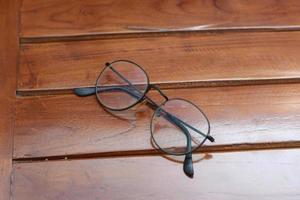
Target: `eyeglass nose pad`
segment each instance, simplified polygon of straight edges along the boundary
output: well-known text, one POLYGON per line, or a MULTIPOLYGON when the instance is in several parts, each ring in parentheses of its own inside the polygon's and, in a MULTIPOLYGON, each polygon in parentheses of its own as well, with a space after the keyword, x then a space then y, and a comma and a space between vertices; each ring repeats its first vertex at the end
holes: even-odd
POLYGON ((160 117, 161 115, 161 108, 157 108, 157 110, 155 112, 156 117, 160 117))

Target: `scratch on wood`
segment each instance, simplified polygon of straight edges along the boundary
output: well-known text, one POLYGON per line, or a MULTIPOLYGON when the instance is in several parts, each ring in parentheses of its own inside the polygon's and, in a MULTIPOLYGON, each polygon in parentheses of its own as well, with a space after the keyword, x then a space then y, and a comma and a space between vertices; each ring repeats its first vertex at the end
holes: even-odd
POLYGON ((218 24, 208 24, 206 25, 201 25, 188 27, 178 28, 170 28, 152 27, 134 26, 128 26, 125 28, 129 30, 152 31, 190 31, 207 30, 209 28, 211 28, 217 25, 218 24))

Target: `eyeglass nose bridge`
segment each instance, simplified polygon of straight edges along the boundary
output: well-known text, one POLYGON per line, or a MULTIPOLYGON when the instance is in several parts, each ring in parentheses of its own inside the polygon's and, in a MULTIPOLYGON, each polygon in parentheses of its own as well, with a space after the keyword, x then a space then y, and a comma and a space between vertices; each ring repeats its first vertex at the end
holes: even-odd
POLYGON ((151 88, 159 92, 160 95, 165 99, 163 103, 164 103, 170 99, 162 92, 158 86, 151 84, 150 83, 150 88, 151 88))

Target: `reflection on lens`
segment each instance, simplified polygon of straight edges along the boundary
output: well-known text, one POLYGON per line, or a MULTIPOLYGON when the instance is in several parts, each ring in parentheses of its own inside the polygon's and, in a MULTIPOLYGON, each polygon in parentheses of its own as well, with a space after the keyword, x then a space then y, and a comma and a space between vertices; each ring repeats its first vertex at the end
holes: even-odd
POLYGON ((132 106, 141 100, 147 90, 148 86, 148 78, 145 72, 136 64, 130 61, 120 60, 108 64, 102 72, 97 80, 96 85, 97 97, 101 104, 106 107, 113 110, 121 110, 126 109, 132 106))
POLYGON ((158 147, 166 153, 176 155, 180 155, 188 153, 192 151, 203 144, 205 140, 205 136, 204 136, 190 128, 190 126, 196 129, 205 135, 209 134, 209 124, 208 120, 201 110, 196 106, 190 102, 185 100, 179 99, 173 99, 168 101, 159 107, 155 112, 152 119, 151 126, 151 133, 154 141, 158 147), (191 145, 191 149, 187 147, 191 145), (190 145, 189 142, 188 138, 190 138, 190 145))

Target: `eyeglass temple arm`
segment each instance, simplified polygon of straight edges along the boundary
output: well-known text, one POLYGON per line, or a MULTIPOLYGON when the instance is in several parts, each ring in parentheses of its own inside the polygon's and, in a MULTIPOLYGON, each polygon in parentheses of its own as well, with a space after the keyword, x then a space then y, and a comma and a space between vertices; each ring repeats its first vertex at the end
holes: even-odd
MULTIPOLYGON (((184 125, 188 127, 194 131, 198 133, 209 140, 210 142, 214 142, 215 140, 212 136, 204 134, 204 133, 195 128, 178 118, 167 112, 162 109, 160 110, 163 110, 165 112, 173 118, 177 120, 184 125)), ((168 97, 156 86, 154 85, 150 85, 151 87, 152 88, 156 90, 164 97, 166 101, 168 101, 168 97)), ((151 106, 154 110, 159 107, 158 105, 149 98, 146 96, 145 96, 148 101, 148 104, 149 102, 151 106)))
MULTIPOLYGON (((98 92, 116 91, 123 91, 136 98, 138 99, 141 97, 137 94, 136 94, 127 87, 129 86, 108 86, 104 88, 97 88, 98 92)), ((88 87, 84 88, 75 88, 74 91, 75 94, 82 97, 94 95, 96 92, 96 87, 88 87)))
MULTIPOLYGON (((179 128, 186 135, 187 141, 187 152, 191 152, 191 138, 190 134, 186 128, 178 121, 178 119, 169 114, 167 114, 164 110, 165 115, 164 116, 167 120, 179 128)), ((183 168, 184 171, 187 176, 192 178, 194 174, 192 159, 192 153, 188 153, 185 157, 183 168)), ((110 86, 110 87, 98 89, 102 91, 100 92, 111 91, 123 91, 129 94, 138 99, 141 97, 136 94, 135 94, 130 90, 126 87, 122 86, 110 86)), ((91 88, 87 87, 89 88, 75 88, 74 91, 76 95, 81 96, 88 96, 92 95, 96 93, 96 87, 91 88)), ((151 105, 154 106, 156 105, 151 105)))
MULTIPOLYGON (((116 70, 114 68, 110 63, 106 63, 106 67, 108 67, 118 76, 124 81, 131 87, 140 94, 138 94, 131 94, 131 91, 128 91, 126 89, 126 92, 135 97, 137 96, 135 95, 141 95, 139 90, 128 80, 121 74, 116 70)), ((212 136, 208 135, 205 134, 193 127, 181 120, 175 117, 177 119, 183 124, 201 135, 206 138, 212 142, 214 142, 214 138, 212 136)), ((90 90, 86 90, 82 89, 83 90, 77 89, 77 91, 78 95, 83 94, 86 96, 93 94, 96 92, 96 87, 91 89, 93 89, 94 90, 88 89, 90 90)), ((153 100, 149 98, 145 95, 144 97, 150 104, 152 108, 155 107, 157 108, 158 106, 153 100)), ((168 100, 168 98, 158 87, 154 85, 150 85, 151 87, 155 89, 167 100, 168 100)), ((123 88, 122 86, 120 89, 123 88)), ((141 96, 137 97, 139 98, 141 96)), ((76 94, 76 91, 75 92, 76 94)))
MULTIPOLYGON (((138 99, 141 97, 137 94, 134 94, 131 90, 126 87, 128 86, 108 86, 110 87, 103 88, 99 88, 99 92, 101 89, 101 92, 110 91, 123 91, 138 99)), ((172 118, 174 120, 178 121, 198 133, 210 140, 212 142, 214 142, 214 138, 212 136, 208 135, 205 134, 179 119, 169 113, 168 113, 165 111, 163 111, 167 113, 168 118, 172 118)), ((75 88, 74 91, 78 96, 87 96, 95 94, 96 88, 92 87, 94 88, 75 88)), ((157 107, 157 106, 150 103, 150 106, 154 109, 158 108, 157 107)), ((152 85, 150 86, 156 89, 160 92, 161 92, 156 86, 152 85)), ((162 95, 166 97, 166 101, 167 99, 167 97, 162 93, 162 95)))
POLYGON ((186 175, 191 178, 193 178, 194 172, 193 166, 192 153, 191 136, 189 132, 186 127, 182 125, 182 124, 178 119, 167 113, 164 113, 167 115, 164 115, 165 119, 166 119, 171 123, 179 128, 185 135, 187 140, 187 144, 186 148, 189 153, 185 155, 184 165, 183 166, 183 170, 186 175))
POLYGON ((83 97, 88 96, 94 95, 96 92, 96 88, 94 87, 86 87, 84 88, 76 88, 73 90, 76 95, 79 96, 83 97))
MULTIPOLYGON (((111 86, 109 87, 103 88, 99 88, 99 92, 112 91, 123 91, 127 93, 135 98, 139 99, 141 95, 133 93, 134 92, 130 90, 129 91, 128 86, 111 86)), ((74 89, 74 93, 79 96, 88 96, 92 95, 96 93, 96 87, 88 87, 86 88, 76 88, 74 89)), ((170 115, 175 119, 179 120, 180 122, 194 131, 200 134, 204 137, 206 137, 209 141, 213 142, 215 141, 213 137, 209 135, 207 135, 203 133, 197 129, 188 124, 172 115, 169 112, 168 114, 170 115)), ((151 108, 156 109, 158 106, 152 101, 153 100, 149 101, 149 98, 147 98, 148 102, 149 103, 151 108)), ((159 90, 157 91, 161 92, 156 86, 152 85, 150 86, 159 90)), ((166 97, 166 101, 168 99, 162 92, 162 95, 166 97)))
MULTIPOLYGON (((191 152, 191 138, 190 134, 186 128, 178 121, 178 119, 169 114, 164 111, 165 115, 164 116, 167 120, 179 128, 186 135, 187 141, 187 152, 191 152)), ((188 153, 185 157, 183 168, 184 173, 188 176, 192 178, 194 174, 192 158, 192 153, 188 153)), ((118 91, 120 90, 125 92, 129 94, 138 99, 140 98, 139 96, 135 94, 126 87, 122 86, 113 86, 105 88, 101 88, 101 92, 107 91, 111 91, 115 90, 118 91)), ((74 89, 75 94, 79 96, 87 96, 95 94, 96 90, 95 86, 92 88, 78 88, 74 89)))
POLYGON ((173 119, 179 122, 185 126, 189 128, 198 133, 209 140, 210 142, 214 142, 215 140, 212 136, 208 135, 205 134, 192 126, 178 118, 162 109, 160 109, 173 119))
POLYGON ((197 129, 183 121, 177 118, 180 122, 194 131, 198 133, 204 137, 206 137, 210 142, 214 142, 215 140, 211 135, 207 135, 203 133, 197 129))
MULTIPOLYGON (((126 86, 109 86, 105 88, 98 88, 99 92, 114 91, 123 91, 127 93, 135 98, 139 99, 140 98, 140 94, 136 94, 126 86)), ((87 96, 94 95, 96 92, 96 87, 87 87, 85 88, 76 88, 74 89, 74 93, 79 96, 87 96)), ((211 136, 203 133, 197 129, 188 124, 174 116, 169 113, 167 114, 172 116, 172 118, 173 118, 180 121, 180 122, 194 131, 200 134, 204 137, 205 137, 212 142, 214 142, 214 138, 211 136)), ((168 96, 167 98, 158 87, 154 85, 151 85, 151 87, 155 89, 167 100, 168 100, 168 96)), ((158 107, 153 101, 149 101, 150 107, 151 107, 154 109, 156 109, 158 107)))

